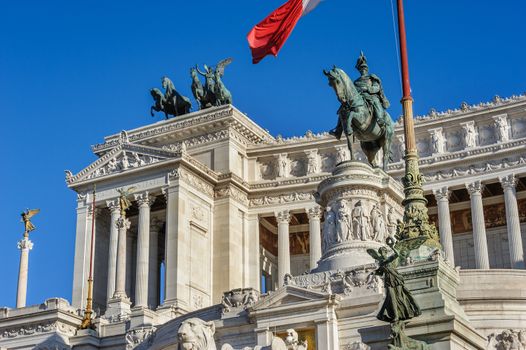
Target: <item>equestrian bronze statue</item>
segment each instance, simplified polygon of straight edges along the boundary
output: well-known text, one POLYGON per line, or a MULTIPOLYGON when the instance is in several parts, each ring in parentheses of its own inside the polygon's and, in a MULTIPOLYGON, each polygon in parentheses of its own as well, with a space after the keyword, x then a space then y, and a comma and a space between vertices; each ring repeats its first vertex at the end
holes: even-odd
POLYGON ((329 84, 334 90, 341 105, 337 112, 338 116, 338 125, 328 133, 340 139, 343 133, 347 138, 347 143, 351 156, 351 160, 355 159, 352 149, 352 144, 355 138, 360 141, 361 147, 367 157, 370 164, 376 167, 375 158, 380 149, 383 151, 382 169, 386 170, 390 157, 390 151, 394 130, 392 119, 386 110, 389 106, 389 102, 384 94, 380 79, 375 74, 369 74, 366 57, 361 53, 355 66, 361 75, 354 83, 342 69, 334 67, 329 71, 324 70, 324 74, 328 77, 329 84))
POLYGON ((189 113, 191 109, 191 103, 190 99, 182 95, 176 91, 173 82, 167 77, 162 77, 162 86, 165 91, 164 95, 162 91, 156 88, 151 88, 150 93, 154 100, 154 104, 150 110, 151 115, 154 116, 154 111, 165 113, 165 118, 168 119, 169 115, 178 116, 189 113))

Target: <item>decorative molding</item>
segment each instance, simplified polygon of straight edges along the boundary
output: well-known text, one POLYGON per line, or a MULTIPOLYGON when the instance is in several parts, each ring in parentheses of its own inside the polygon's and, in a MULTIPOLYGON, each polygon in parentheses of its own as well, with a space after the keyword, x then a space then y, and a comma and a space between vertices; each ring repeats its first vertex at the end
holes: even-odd
POLYGON ((214 194, 214 198, 216 199, 231 198, 237 201, 242 204, 247 206, 249 205, 249 201, 247 195, 247 193, 239 189, 236 186, 230 185, 215 190, 214 194))
POLYGON ((267 195, 250 199, 248 204, 252 207, 270 205, 283 204, 292 202, 305 201, 313 201, 314 197, 313 192, 294 192, 286 194, 282 194, 271 196, 267 195))
POLYGON ((58 332, 70 336, 74 336, 76 332, 76 328, 75 326, 56 321, 48 321, 44 322, 31 324, 26 324, 19 326, 0 329, 0 339, 5 339, 14 338, 22 336, 28 336, 32 335, 45 333, 58 332))
POLYGON ((132 329, 126 332, 125 338, 126 340, 126 350, 131 350, 138 346, 138 345, 143 344, 149 347, 153 342, 155 335, 156 327, 152 326, 142 327, 132 329))

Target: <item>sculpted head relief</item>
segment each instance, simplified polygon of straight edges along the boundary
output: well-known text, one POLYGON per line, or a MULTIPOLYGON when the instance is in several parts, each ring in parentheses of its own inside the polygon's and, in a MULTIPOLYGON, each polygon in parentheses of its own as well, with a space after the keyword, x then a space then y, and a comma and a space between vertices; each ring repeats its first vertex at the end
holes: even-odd
POLYGON ((213 321, 207 322, 197 318, 189 318, 181 323, 177 334, 179 342, 179 350, 216 350, 216 346, 214 341, 215 325, 213 321))

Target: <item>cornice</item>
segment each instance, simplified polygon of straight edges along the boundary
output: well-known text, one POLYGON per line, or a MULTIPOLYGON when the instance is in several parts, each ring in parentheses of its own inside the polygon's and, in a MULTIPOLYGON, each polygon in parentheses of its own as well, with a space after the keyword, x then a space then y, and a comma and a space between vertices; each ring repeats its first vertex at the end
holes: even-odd
MULTIPOLYGON (((231 105, 227 105, 198 111, 183 116, 170 119, 127 131, 129 141, 136 143, 156 138, 162 137, 168 134, 180 133, 179 138, 184 139, 184 135, 198 134, 204 131, 208 131, 222 127, 231 127, 238 132, 251 143, 271 142, 274 138, 251 120, 244 114, 231 105)), ((92 149, 94 153, 98 154, 106 152, 119 145, 119 135, 117 134, 106 137, 104 143, 93 145, 92 149)))

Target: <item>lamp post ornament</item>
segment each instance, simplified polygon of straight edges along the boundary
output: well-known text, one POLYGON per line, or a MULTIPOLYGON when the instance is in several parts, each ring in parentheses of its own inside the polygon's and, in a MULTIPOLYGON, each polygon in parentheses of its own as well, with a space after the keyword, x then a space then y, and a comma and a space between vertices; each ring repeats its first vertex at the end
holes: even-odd
POLYGON ((21 213, 21 220, 24 225, 24 232, 22 240, 18 241, 18 248, 21 252, 20 259, 19 272, 17 290, 16 308, 26 307, 27 286, 28 272, 28 264, 29 250, 33 248, 33 243, 29 239, 29 232, 34 231, 36 228, 31 221, 31 218, 35 215, 40 212, 40 209, 26 209, 26 211, 21 213))

